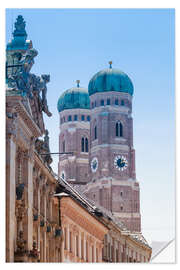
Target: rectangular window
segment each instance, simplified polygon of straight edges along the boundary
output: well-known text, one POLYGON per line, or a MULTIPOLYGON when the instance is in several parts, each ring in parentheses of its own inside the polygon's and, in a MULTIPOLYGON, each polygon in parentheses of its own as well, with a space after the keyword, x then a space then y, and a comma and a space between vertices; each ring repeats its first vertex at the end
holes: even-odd
POLYGON ((74 121, 77 121, 78 120, 78 116, 76 115, 74 115, 74 121))
POLYGON ((81 239, 81 258, 84 259, 84 241, 85 240, 81 239))
POLYGON ((86 240, 86 262, 90 261, 89 260, 89 253, 88 242, 86 240))
POLYGON ((64 241, 65 245, 65 249, 67 249, 67 229, 65 227, 64 231, 64 235, 65 237, 64 241))
POLYGON ((107 105, 110 105, 110 99, 107 99, 107 105))
POLYGON ((79 256, 79 238, 77 234, 76 237, 76 256, 79 256))
POLYGON ((96 248, 96 262, 98 262, 98 248, 96 248))
POLYGON ((94 262, 94 246, 92 246, 92 262, 94 262))
POLYGON ((69 235, 69 247, 71 253, 72 251, 72 232, 70 232, 69 235))

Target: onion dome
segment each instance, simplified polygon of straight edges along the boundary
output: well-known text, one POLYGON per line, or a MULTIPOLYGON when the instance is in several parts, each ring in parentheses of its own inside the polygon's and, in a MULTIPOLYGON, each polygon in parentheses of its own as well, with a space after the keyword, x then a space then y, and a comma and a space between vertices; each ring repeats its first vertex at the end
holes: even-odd
POLYGON ((110 66, 108 69, 103 69, 105 70, 100 71, 93 76, 89 83, 88 88, 89 96, 99 92, 107 92, 112 91, 128 93, 132 96, 133 94, 134 88, 131 80, 128 76, 128 75, 118 69, 116 69, 112 68, 112 63, 111 61, 109 62, 110 66))
POLYGON ((57 108, 59 112, 69 109, 90 109, 90 101, 89 97, 88 90, 85 88, 80 87, 79 84, 80 81, 78 79, 77 83, 77 87, 74 87, 67 90, 61 95, 58 101, 57 108))

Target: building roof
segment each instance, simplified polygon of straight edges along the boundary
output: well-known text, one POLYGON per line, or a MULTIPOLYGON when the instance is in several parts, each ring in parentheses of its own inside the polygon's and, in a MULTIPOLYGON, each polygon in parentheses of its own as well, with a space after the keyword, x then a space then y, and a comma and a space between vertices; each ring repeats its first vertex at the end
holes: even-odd
POLYGON ((148 244, 146 240, 140 232, 130 232, 124 224, 123 222, 122 222, 118 219, 109 211, 101 206, 98 205, 98 208, 95 203, 88 198, 81 194, 74 188, 71 185, 54 173, 54 175, 58 182, 63 188, 62 190, 61 188, 61 193, 66 195, 62 195, 67 197, 67 193, 75 199, 93 215, 106 225, 107 223, 108 222, 103 222, 104 219, 108 220, 116 225, 121 231, 124 235, 128 236, 133 240, 144 245, 149 248, 151 248, 148 244))
POLYGON ((90 96, 96 93, 103 92, 107 92, 112 91, 128 93, 131 95, 133 95, 134 88, 131 80, 128 76, 128 75, 118 69, 115 69, 110 66, 110 68, 100 71, 94 75, 90 81, 88 86, 89 96, 90 96))
POLYGON ((59 112, 69 109, 90 109, 90 101, 88 91, 86 88, 79 87, 79 85, 76 86, 78 87, 73 87, 65 91, 60 97, 58 101, 57 108, 59 112))

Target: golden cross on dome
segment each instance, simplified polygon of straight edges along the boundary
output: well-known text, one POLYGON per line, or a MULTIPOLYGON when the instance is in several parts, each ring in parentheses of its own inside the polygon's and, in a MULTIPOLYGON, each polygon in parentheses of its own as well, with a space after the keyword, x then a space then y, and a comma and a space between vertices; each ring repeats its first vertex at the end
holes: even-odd
POLYGON ((76 80, 77 86, 78 88, 79 86, 80 80, 76 80))
POLYGON ((108 68, 112 68, 112 61, 109 61, 109 62, 110 67, 108 68))

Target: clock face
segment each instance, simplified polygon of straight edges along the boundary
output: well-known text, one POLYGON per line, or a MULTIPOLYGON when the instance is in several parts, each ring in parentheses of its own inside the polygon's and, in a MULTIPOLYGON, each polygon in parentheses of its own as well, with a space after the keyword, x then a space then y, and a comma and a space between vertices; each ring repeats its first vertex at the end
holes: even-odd
POLYGON ((119 156, 116 156, 114 160, 114 164, 117 169, 121 171, 123 171, 127 168, 128 164, 128 162, 126 158, 126 157, 118 155, 119 156))
POLYGON ((98 167, 98 161, 97 157, 94 157, 91 162, 91 168, 92 172, 96 172, 96 171, 98 167))

